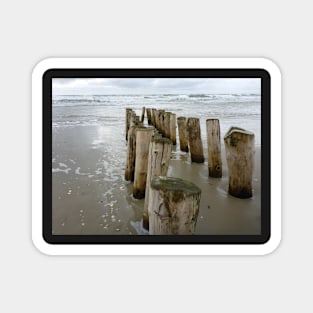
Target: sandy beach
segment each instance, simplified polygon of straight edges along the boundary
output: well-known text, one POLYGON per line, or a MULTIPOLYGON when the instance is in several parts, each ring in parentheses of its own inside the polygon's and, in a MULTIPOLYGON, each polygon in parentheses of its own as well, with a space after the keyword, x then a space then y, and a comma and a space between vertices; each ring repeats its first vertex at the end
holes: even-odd
MULTIPOLYGON (((52 207, 53 215, 53 234, 90 234, 143 235, 148 233, 141 226, 144 201, 132 198, 132 184, 124 180, 124 175, 127 145, 125 139, 124 120, 113 120, 108 124, 96 123, 92 125, 70 125, 66 127, 53 127, 53 157, 52 161, 53 173, 52 207)), ((256 144, 255 161, 253 180, 253 197, 249 199, 241 199, 233 197, 228 194, 228 184, 227 167, 223 139, 222 146, 223 178, 208 178, 207 151, 205 129, 201 129, 204 148, 205 163, 201 164, 191 163, 189 153, 181 152, 178 145, 173 147, 168 175, 185 179, 194 183, 202 190, 199 214, 196 227, 196 234, 219 235, 260 234, 261 228, 260 171, 260 146, 256 144)), ((124 116, 125 109, 120 107, 124 116)))

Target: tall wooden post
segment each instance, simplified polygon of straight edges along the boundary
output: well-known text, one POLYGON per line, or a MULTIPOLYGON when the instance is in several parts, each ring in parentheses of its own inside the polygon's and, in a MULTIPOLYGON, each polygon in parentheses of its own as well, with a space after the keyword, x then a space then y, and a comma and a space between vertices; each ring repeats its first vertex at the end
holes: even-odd
POLYGON ((129 114, 129 127, 136 125, 138 126, 138 120, 135 112, 133 111, 132 110, 129 114))
POLYGON ((203 150, 203 146, 202 142, 201 137, 200 123, 199 118, 188 118, 187 122, 187 126, 189 141, 190 150, 191 158, 192 162, 201 163, 205 162, 204 161, 203 150))
POLYGON ((152 127, 150 128, 138 128, 136 132, 136 151, 135 170, 134 179, 133 194, 134 198, 141 199, 145 197, 145 193, 147 173, 148 161, 149 147, 150 143, 154 130, 152 127))
POLYGON ((160 121, 159 117, 160 113, 158 109, 156 109, 155 112, 155 126, 157 130, 160 130, 160 121))
POLYGON ((185 152, 189 152, 188 145, 188 138, 187 123, 187 119, 184 117, 178 117, 177 120, 178 128, 179 140, 180 146, 180 150, 185 152))
POLYGON ((159 110, 159 125, 160 129, 159 130, 164 137, 165 132, 164 129, 164 118, 165 110, 159 110))
POLYGON ((190 235, 194 234, 199 210, 201 193, 201 189, 191 182, 179 178, 158 176, 151 181, 151 192, 149 198, 149 205, 148 209, 149 213, 149 234, 154 235, 190 235))
POLYGON ((226 156, 228 168, 229 182, 229 187, 228 192, 232 195, 239 198, 251 198, 253 193, 252 188, 252 179, 254 163, 255 143, 255 139, 253 133, 243 129, 235 127, 231 127, 224 137, 225 148, 226 152, 226 156))
POLYGON ((130 181, 134 181, 135 162, 136 156, 136 130, 138 126, 134 125, 130 126, 128 133, 127 155, 126 161, 125 172, 125 180, 130 181))
POLYGON ((170 138, 170 118, 171 112, 165 112, 164 115, 164 135, 166 138, 170 138))
POLYGON ((130 126, 130 122, 132 109, 128 108, 126 108, 126 117, 125 132, 125 137, 127 141, 128 139, 128 131, 130 126))
POLYGON ((148 164, 147 175, 146 188, 144 209, 143 218, 143 227, 149 230, 149 221, 148 206, 150 194, 151 190, 150 185, 152 179, 157 176, 166 176, 168 169, 170 160, 171 152, 171 147, 172 145, 170 140, 166 138, 163 138, 159 136, 155 136, 151 141, 149 149, 148 164))
POLYGON ((151 113, 151 122, 154 127, 156 127, 156 109, 152 108, 151 113))
POLYGON ((149 108, 146 109, 147 117, 148 125, 152 125, 151 118, 151 109, 149 108))
POLYGON ((176 145, 176 114, 172 113, 170 115, 170 138, 172 142, 173 145, 176 145))
POLYGON ((220 131, 220 127, 219 120, 217 119, 207 119, 206 122, 207 137, 208 153, 208 172, 210 177, 218 177, 216 178, 222 177, 222 165, 221 152, 220 131))
POLYGON ((141 120, 140 120, 143 124, 144 120, 145 112, 145 107, 142 108, 141 120))

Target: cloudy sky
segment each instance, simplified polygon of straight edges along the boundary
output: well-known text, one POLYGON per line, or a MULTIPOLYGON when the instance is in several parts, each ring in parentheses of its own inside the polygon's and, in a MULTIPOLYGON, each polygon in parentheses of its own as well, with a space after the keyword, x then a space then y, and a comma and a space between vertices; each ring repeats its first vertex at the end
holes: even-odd
POLYGON ((257 78, 252 79, 246 78, 159 78, 93 78, 89 79, 81 78, 54 78, 52 83, 54 95, 104 95, 108 94, 112 95, 131 94, 200 94, 198 93, 213 94, 252 93, 260 94, 261 86, 261 81, 257 78))

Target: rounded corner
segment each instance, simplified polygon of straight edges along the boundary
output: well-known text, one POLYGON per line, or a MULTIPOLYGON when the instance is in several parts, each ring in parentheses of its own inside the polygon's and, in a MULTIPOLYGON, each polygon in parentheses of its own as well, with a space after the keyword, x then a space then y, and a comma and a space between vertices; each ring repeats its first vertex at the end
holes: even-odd
POLYGON ((45 240, 44 237, 40 238, 40 239, 35 236, 32 236, 32 243, 36 250, 40 253, 46 256, 50 256, 53 254, 49 253, 51 244, 45 240))
POLYGON ((273 60, 271 58, 263 57, 264 58, 260 58, 260 59, 262 63, 262 68, 270 77, 273 75, 277 76, 280 80, 281 79, 282 73, 280 68, 278 64, 273 60))
POLYGON ((261 254, 265 256, 268 255, 269 255, 273 253, 278 250, 281 244, 281 238, 280 234, 278 237, 277 234, 274 238, 270 236, 266 242, 264 244, 264 253, 261 254))
POLYGON ((32 70, 32 76, 34 77, 38 75, 42 75, 42 76, 51 69, 52 64, 55 60, 55 58, 45 58, 40 60, 34 65, 34 66, 32 70))

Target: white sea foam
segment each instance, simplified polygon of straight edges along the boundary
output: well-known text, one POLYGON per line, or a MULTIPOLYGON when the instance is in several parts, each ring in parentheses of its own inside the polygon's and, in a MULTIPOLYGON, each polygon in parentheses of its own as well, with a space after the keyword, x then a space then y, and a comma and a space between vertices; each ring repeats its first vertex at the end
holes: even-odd
POLYGON ((68 174, 71 170, 71 168, 62 169, 60 168, 52 168, 52 173, 56 173, 61 172, 68 174))
POLYGON ((90 175, 90 173, 81 173, 80 170, 82 168, 78 167, 77 167, 75 171, 75 174, 85 176, 90 175))

